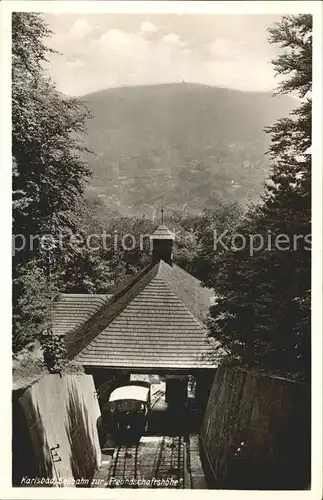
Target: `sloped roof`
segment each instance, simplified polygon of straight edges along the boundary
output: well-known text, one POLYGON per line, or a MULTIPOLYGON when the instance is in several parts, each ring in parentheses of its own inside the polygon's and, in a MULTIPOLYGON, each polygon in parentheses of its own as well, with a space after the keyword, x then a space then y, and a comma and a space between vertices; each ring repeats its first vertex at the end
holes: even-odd
POLYGON ((151 236, 152 239, 158 239, 167 240, 167 239, 171 240, 175 240, 175 235, 169 230, 165 224, 160 224, 155 231, 151 236))
POLYGON ((64 335, 70 331, 75 329, 86 322, 90 318, 106 304, 113 295, 101 294, 61 294, 58 301, 55 304, 53 310, 53 316, 52 321, 53 333, 57 335, 64 335))
POLYGON ((103 307, 83 325, 66 336, 68 356, 87 366, 123 367, 132 368, 200 368, 213 366, 208 356, 210 349, 205 322, 213 293, 208 289, 202 287, 199 281, 176 265, 172 267, 161 260, 159 263, 144 270, 122 289, 114 295, 108 304, 103 307))

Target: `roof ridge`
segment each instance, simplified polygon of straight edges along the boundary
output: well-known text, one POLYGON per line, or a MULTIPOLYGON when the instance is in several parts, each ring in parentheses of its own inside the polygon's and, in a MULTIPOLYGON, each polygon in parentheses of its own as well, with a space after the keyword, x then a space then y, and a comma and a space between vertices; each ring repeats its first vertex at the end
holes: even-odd
POLYGON ((120 284, 114 285, 109 289, 109 294, 114 296, 115 297, 127 289, 140 279, 141 277, 156 265, 155 263, 153 266, 151 262, 150 264, 141 269, 131 276, 129 280, 128 280, 124 278, 121 282, 120 284))
POLYGON ((187 271, 183 268, 177 264, 174 264, 174 267, 180 270, 183 274, 187 275, 191 278, 193 278, 196 282, 200 283, 202 288, 207 288, 209 287, 204 287, 203 282, 199 279, 197 278, 192 274, 187 271))
POLYGON ((93 315, 84 323, 78 326, 75 330, 68 332, 65 338, 68 348, 68 358, 72 359, 100 334, 128 305, 147 285, 157 274, 159 269, 159 263, 157 264, 148 266, 142 271, 136 275, 134 279, 127 283, 126 286, 117 293, 93 315))
POLYGON ((176 264, 170 266, 163 261, 161 261, 160 276, 165 278, 170 287, 180 300, 199 322, 201 322, 205 327, 206 323, 206 319, 209 314, 209 308, 211 304, 208 304, 207 312, 205 309, 205 300, 209 297, 214 294, 213 290, 207 287, 204 287, 202 282, 197 278, 176 264), (194 302, 194 298, 193 292, 198 292, 198 296, 204 295, 202 308, 200 302, 194 302), (181 287, 177 287, 179 283, 181 287))
POLYGON ((180 305, 184 307, 187 311, 193 318, 198 324, 199 326, 203 328, 203 330, 207 331, 207 329, 206 325, 201 322, 193 313, 181 299, 176 293, 169 285, 168 283, 164 278, 160 277, 157 275, 154 279, 158 278, 161 279, 166 286, 169 291, 175 296, 180 305))

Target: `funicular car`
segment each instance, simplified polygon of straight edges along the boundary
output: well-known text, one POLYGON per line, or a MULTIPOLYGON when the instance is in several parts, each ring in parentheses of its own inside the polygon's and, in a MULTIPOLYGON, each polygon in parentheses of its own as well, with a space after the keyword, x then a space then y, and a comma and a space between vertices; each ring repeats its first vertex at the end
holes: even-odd
POLYGON ((148 417, 150 409, 151 400, 150 387, 150 383, 141 381, 132 381, 124 385, 119 387, 112 391, 110 395, 109 400, 103 407, 102 417, 104 424, 109 426, 115 435, 118 442, 139 441, 141 436, 148 430, 148 417))

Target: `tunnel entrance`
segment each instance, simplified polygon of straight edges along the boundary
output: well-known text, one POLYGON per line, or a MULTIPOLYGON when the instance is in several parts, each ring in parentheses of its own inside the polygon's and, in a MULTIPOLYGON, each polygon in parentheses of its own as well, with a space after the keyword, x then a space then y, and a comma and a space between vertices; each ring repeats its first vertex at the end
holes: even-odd
POLYGON ((166 402, 169 406, 169 408, 176 409, 180 409, 185 407, 187 403, 188 399, 188 376, 175 376, 169 375, 171 376, 166 376, 166 393, 165 398, 166 402))

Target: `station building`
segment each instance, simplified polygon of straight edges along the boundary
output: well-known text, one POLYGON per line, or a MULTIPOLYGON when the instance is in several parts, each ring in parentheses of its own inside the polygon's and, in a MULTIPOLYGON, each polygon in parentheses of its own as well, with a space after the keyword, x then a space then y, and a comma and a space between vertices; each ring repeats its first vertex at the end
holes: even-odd
POLYGON ((116 385, 128 381, 131 374, 156 374, 166 379, 166 400, 169 405, 182 405, 186 403, 188 378, 193 377, 195 381, 195 402, 198 408, 205 405, 214 376, 214 371, 217 365, 214 359, 214 341, 207 336, 207 321, 209 310, 214 294, 212 290, 202 286, 200 281, 173 262, 174 235, 164 224, 160 224, 152 236, 152 257, 151 264, 122 286, 111 290, 111 294, 63 294, 55 309, 53 321, 54 333, 64 335, 67 348, 68 358, 82 364, 86 372, 93 375, 97 390, 104 386, 113 388, 112 380, 116 385))

